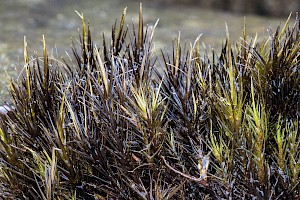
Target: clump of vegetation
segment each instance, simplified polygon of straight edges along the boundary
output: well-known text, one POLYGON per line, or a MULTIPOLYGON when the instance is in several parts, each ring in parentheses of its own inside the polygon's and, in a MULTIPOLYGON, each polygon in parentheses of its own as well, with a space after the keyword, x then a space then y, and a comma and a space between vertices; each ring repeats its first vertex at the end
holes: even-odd
POLYGON ((257 43, 255 38, 247 37, 245 25, 240 41, 233 46, 228 35, 221 52, 200 53, 199 37, 193 44, 183 49, 179 37, 174 44, 171 54, 163 52, 161 56, 155 55, 152 41, 154 30, 143 24, 142 9, 140 10, 138 26, 129 28, 124 25, 125 9, 118 26, 113 24, 110 42, 103 36, 103 46, 97 47, 93 41, 90 30, 82 14, 82 33, 79 47, 73 46, 73 59, 60 61, 48 56, 45 39, 43 38, 44 54, 40 57, 28 57, 26 39, 24 45, 24 72, 19 79, 11 80, 10 91, 14 108, 6 115, 2 115, 0 124, 0 196, 6 199, 284 199, 299 199, 300 147, 299 133, 300 75, 300 27, 298 15, 294 25, 289 26, 290 16, 282 30, 278 28, 273 32, 269 30, 269 36, 263 43, 257 43))

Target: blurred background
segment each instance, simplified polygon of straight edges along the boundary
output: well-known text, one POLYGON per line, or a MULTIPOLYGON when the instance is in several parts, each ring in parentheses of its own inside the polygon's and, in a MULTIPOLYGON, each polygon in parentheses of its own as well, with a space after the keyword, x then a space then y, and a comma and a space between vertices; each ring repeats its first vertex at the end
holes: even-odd
POLYGON ((225 23, 227 24, 232 40, 237 41, 241 35, 244 19, 246 16, 248 35, 253 36, 257 33, 260 39, 267 35, 267 30, 271 27, 276 28, 280 23, 284 23, 290 12, 294 12, 293 19, 295 18, 295 13, 300 10, 300 0, 294 0, 195 0, 113 0, 0 0, 0 105, 5 101, 9 101, 6 89, 8 86, 8 80, 10 76, 16 77, 23 68, 23 43, 25 35, 28 43, 29 54, 33 56, 36 53, 42 56, 42 45, 41 41, 42 35, 45 35, 48 49, 51 54, 58 59, 67 57, 65 52, 72 54, 70 50, 71 42, 78 39, 81 22, 75 10, 84 14, 86 20, 90 22, 93 37, 99 47, 102 43, 102 33, 104 33, 106 38, 110 38, 111 27, 116 18, 120 18, 124 8, 127 7, 127 12, 126 23, 130 24, 138 22, 139 1, 143 3, 143 11, 145 24, 153 26, 158 18, 160 19, 157 27, 155 31, 155 47, 159 50, 160 48, 170 51, 173 40, 178 36, 178 32, 181 31, 181 38, 183 42, 193 42, 199 34, 202 34, 201 41, 208 47, 213 47, 218 51, 225 37, 226 32, 225 23))

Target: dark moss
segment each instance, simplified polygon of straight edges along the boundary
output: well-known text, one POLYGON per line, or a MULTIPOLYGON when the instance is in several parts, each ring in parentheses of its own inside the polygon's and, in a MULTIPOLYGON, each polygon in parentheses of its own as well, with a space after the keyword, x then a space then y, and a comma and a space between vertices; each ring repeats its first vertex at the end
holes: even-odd
POLYGON ((190 48, 183 48, 180 38, 173 44, 173 52, 155 56, 153 42, 153 30, 143 25, 142 8, 139 14, 139 24, 134 26, 124 26, 125 10, 119 23, 113 24, 111 38, 108 42, 103 35, 102 46, 95 46, 89 27, 81 14, 82 30, 78 45, 73 45, 73 59, 61 61, 48 56, 45 39, 43 38, 43 56, 30 60, 27 51, 27 42, 24 42, 25 67, 20 79, 11 81, 10 90, 13 107, 8 115, 2 115, 0 123, 0 196, 6 199, 179 199, 254 199, 276 199, 280 198, 293 199, 299 198, 299 146, 299 107, 300 99, 299 40, 300 36, 298 15, 294 25, 290 26, 288 20, 285 26, 274 31, 265 42, 258 43, 252 38, 247 38, 246 26, 240 41, 233 46, 228 35, 221 53, 201 54, 199 48, 199 37, 190 48))

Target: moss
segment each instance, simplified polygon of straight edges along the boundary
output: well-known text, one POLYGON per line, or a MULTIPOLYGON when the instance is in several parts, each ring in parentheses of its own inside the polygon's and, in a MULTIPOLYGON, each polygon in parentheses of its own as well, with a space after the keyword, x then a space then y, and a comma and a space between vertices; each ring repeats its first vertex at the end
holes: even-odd
POLYGON ((263 43, 257 43, 255 38, 248 38, 245 25, 240 41, 232 43, 228 34, 221 53, 201 54, 199 48, 199 38, 184 51, 179 37, 174 44, 172 53, 162 52, 161 56, 155 54, 153 40, 154 29, 144 27, 142 9, 140 9, 138 24, 130 28, 124 24, 125 10, 119 23, 113 25, 111 38, 108 42, 103 36, 103 43, 100 47, 95 45, 89 27, 85 22, 83 15, 79 14, 82 21, 82 31, 77 48, 73 45, 73 59, 61 61, 48 56, 45 38, 43 38, 43 56, 29 59, 26 39, 24 43, 25 68, 19 79, 10 81, 10 94, 14 107, 9 116, 4 115, 0 122, 0 196, 7 199, 171 199, 211 199, 224 198, 228 199, 299 198, 299 105, 300 100, 299 51, 299 21, 297 16, 294 26, 289 25, 289 18, 283 29, 277 28, 263 43))

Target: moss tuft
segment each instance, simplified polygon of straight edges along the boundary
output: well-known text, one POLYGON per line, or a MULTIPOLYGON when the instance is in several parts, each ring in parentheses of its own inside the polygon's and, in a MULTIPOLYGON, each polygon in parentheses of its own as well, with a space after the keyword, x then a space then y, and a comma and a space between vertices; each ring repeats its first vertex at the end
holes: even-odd
POLYGON ((214 51, 210 54, 200 52, 199 38, 187 48, 183 48, 179 36, 173 47, 173 52, 156 55, 153 43, 154 28, 144 27, 141 8, 137 27, 129 28, 124 23, 126 8, 119 23, 113 24, 111 38, 108 42, 103 35, 103 44, 99 47, 95 45, 89 27, 82 14, 78 14, 82 21, 82 32, 78 45, 73 45, 73 61, 59 60, 48 56, 45 38, 42 39, 44 52, 41 57, 37 56, 32 59, 28 56, 26 38, 24 42, 24 71, 18 80, 11 80, 10 91, 13 107, 9 108, 9 115, 3 113, 0 122, 0 197, 7 199, 221 199, 299 199, 300 149, 299 131, 300 83, 300 27, 298 15, 294 25, 290 25, 289 18, 284 27, 269 32, 269 36, 263 43, 257 43, 255 38, 247 38, 246 25, 239 42, 233 44, 228 34, 220 54, 214 51))

